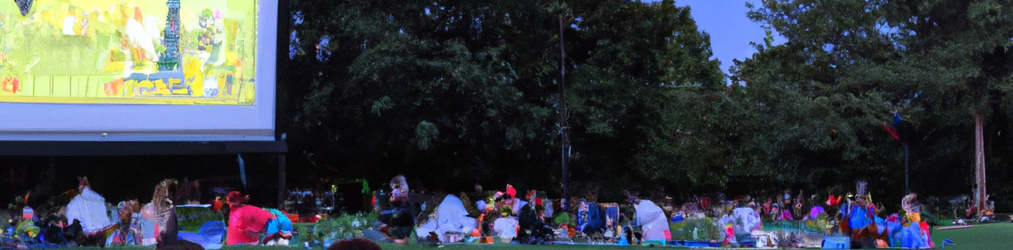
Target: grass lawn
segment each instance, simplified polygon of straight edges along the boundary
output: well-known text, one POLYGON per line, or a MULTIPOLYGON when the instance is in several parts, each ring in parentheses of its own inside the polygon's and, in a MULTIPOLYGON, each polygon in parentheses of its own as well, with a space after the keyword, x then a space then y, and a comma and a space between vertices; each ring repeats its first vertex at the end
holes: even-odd
MULTIPOLYGON (((413 244, 400 245, 396 244, 379 244, 383 249, 404 250, 411 250, 415 249, 424 250, 452 250, 456 249, 479 250, 510 250, 533 249, 544 249, 597 250, 619 250, 642 249, 655 249, 647 246, 625 246, 603 245, 537 245, 539 246, 525 245, 495 244, 490 245, 484 244, 463 244, 445 245, 441 247, 413 244)), ((304 248, 288 247, 247 246, 225 246, 221 250, 295 250, 304 248)), ((128 246, 130 247, 117 247, 103 248, 109 250, 150 250, 155 248, 152 247, 128 246)), ((668 249, 687 249, 682 247, 670 247, 662 247, 668 249)), ((98 250, 101 248, 75 248, 80 249, 98 250)), ((321 250, 319 247, 314 249, 321 250)))
MULTIPOLYGON (((938 250, 943 239, 952 239, 957 245, 947 245, 946 249, 962 250, 1013 249, 1013 223, 991 223, 989 224, 979 224, 972 228, 944 230, 934 230, 932 237, 938 250)), ((421 249, 438 250, 452 250, 456 249, 469 250, 510 250, 533 249, 558 249, 581 250, 606 250, 651 249, 651 247, 641 246, 584 245, 542 245, 538 246, 501 244, 487 245, 483 244, 461 245, 445 245, 441 247, 413 244, 402 245, 390 244, 381 244, 382 249, 403 250, 421 249)), ((222 250, 290 250, 301 249, 294 247, 237 246, 226 246, 222 250)), ((117 250, 150 250, 154 247, 113 247, 104 249, 117 250)), ((657 247, 667 249, 680 249, 676 247, 657 247)))
MULTIPOLYGON (((542 245, 538 246, 524 245, 495 244, 491 245, 445 245, 441 247, 412 244, 403 245, 391 244, 379 244, 383 249, 404 250, 410 250, 414 249, 425 250, 451 250, 456 249, 479 250, 510 250, 533 249, 546 249, 595 250, 611 250, 648 249, 654 249, 646 246, 621 246, 599 245, 542 245)), ((225 246, 221 250, 294 250, 303 248, 289 247, 244 246, 225 246)), ((112 247, 103 249, 118 250, 150 250, 155 247, 112 247)), ((666 249, 686 249, 679 247, 663 247, 666 249)), ((101 248, 78 248, 81 249, 92 249, 97 250, 101 248)), ((320 250, 320 248, 315 249, 320 250)))
MULTIPOLYGON (((946 249, 962 250, 1013 249, 1013 223, 991 223, 989 224, 979 224, 972 228, 944 230, 933 230, 932 237, 938 248, 944 239, 952 239, 957 245, 947 245, 946 249)), ((651 247, 641 246, 582 245, 548 245, 540 246, 500 244, 488 245, 481 244, 469 245, 447 245, 439 247, 411 244, 406 245, 386 244, 381 244, 382 249, 403 250, 421 249, 442 250, 452 250, 456 249, 469 250, 510 250, 533 249, 559 249, 582 250, 596 250, 651 249, 651 247)), ((226 247, 222 250, 275 250, 270 247, 226 247)), ((680 249, 676 247, 660 247, 664 249, 680 249)), ((278 248, 282 249, 292 249, 290 248, 278 248)))
MULTIPOLYGON (((595 250, 614 250, 645 249, 656 249, 655 248, 644 246, 626 246, 604 245, 523 245, 495 244, 465 245, 461 244, 455 245, 445 245, 439 248, 431 246, 413 245, 380 244, 383 249, 403 250, 414 249, 451 250, 456 249, 479 250, 510 250, 533 249, 544 249, 595 250)), ((669 246, 660 248, 668 249, 688 249, 683 247, 674 247, 669 246)))
POLYGON ((949 238, 957 244, 955 245, 948 245, 944 248, 958 250, 965 249, 974 250, 997 249, 1013 249, 1013 223, 1005 222, 997 222, 999 223, 979 224, 972 228, 944 230, 933 230, 932 238, 938 249, 943 240, 949 238))

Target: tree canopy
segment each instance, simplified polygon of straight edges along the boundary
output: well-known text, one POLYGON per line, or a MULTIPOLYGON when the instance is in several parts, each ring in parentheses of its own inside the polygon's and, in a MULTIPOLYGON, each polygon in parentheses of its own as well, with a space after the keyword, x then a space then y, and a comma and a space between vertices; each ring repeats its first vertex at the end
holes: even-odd
MULTIPOLYGON (((893 113, 914 125, 911 141, 912 191, 942 196, 968 193, 973 182, 974 148, 974 116, 979 113, 986 117, 986 157, 990 180, 1001 180, 1009 176, 1007 169, 1009 143, 1002 136, 1009 133, 1008 93, 1011 73, 1010 59, 1007 55, 1013 35, 1007 25, 999 25, 1011 17, 999 10, 1013 8, 1007 1, 869 1, 771 0, 754 7, 748 16, 785 37, 789 41, 781 45, 757 44, 758 53, 733 67, 732 80, 745 85, 746 95, 761 100, 760 116, 770 117, 762 134, 789 148, 777 147, 771 156, 780 159, 795 159, 809 175, 801 179, 817 185, 833 184, 832 178, 875 180, 893 190, 903 190, 903 153, 880 125, 891 124, 893 113)), ((886 197, 900 198, 901 191, 890 191, 886 197)), ((1007 188, 996 193, 1007 197, 1011 191, 1007 188)))
POLYGON ((323 173, 381 178, 401 172, 434 189, 464 189, 478 183, 499 185, 509 182, 552 191, 559 191, 559 123, 557 115, 560 58, 559 39, 563 39, 566 53, 568 119, 573 140, 573 177, 581 183, 622 183, 645 178, 653 182, 669 184, 706 176, 706 165, 669 159, 673 157, 694 158, 684 148, 700 151, 702 142, 678 138, 680 131, 694 131, 695 122, 682 121, 686 116, 701 117, 700 99, 721 99, 704 95, 725 90, 724 77, 711 55, 708 35, 698 30, 686 7, 677 7, 671 0, 652 4, 628 1, 397 1, 330 1, 326 2, 291 0, 293 41, 292 54, 279 87, 279 130, 290 131, 293 148, 305 152, 301 159, 323 173), (560 38, 560 21, 564 29, 560 38))
MULTIPOLYGON (((986 151, 991 180, 1000 180, 1013 174, 1008 168, 1013 109, 1011 90, 1013 33, 1011 3, 997 0, 952 1, 914 0, 842 1, 820 0, 765 0, 752 7, 748 16, 768 29, 768 39, 754 43, 757 51, 751 58, 734 62, 727 77, 712 57, 709 34, 698 30, 690 8, 669 0, 652 3, 619 0, 459 1, 289 0, 291 18, 291 52, 279 75, 278 130, 289 133, 293 152, 303 155, 291 160, 296 176, 311 179, 333 176, 373 179, 377 184, 399 173, 430 190, 454 191, 469 190, 476 184, 500 186, 506 183, 558 193, 561 189, 559 102, 560 69, 565 67, 567 121, 571 142, 571 179, 578 194, 617 198, 624 188, 681 195, 719 191, 731 194, 797 189, 824 191, 830 186, 851 190, 856 179, 870 180, 874 195, 898 199, 903 193, 903 150, 884 128, 892 126, 894 114, 912 125, 911 142, 912 191, 949 196, 965 192, 973 182, 973 116, 979 114, 986 116, 986 151), (772 45, 774 34, 783 36, 788 42, 772 45)), ((1013 193, 1013 188, 995 189, 1000 195, 1013 193)))

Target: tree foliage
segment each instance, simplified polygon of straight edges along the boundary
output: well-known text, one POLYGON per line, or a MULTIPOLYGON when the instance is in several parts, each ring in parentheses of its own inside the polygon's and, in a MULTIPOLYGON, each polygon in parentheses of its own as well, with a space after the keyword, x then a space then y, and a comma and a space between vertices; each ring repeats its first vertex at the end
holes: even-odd
POLYGON ((897 159, 896 148, 890 144, 880 123, 890 117, 890 109, 884 101, 884 94, 851 79, 855 70, 865 63, 883 60, 893 48, 889 38, 879 32, 881 12, 875 1, 831 1, 805 0, 801 1, 764 1, 749 13, 749 17, 788 39, 784 44, 772 45, 769 38, 764 44, 756 44, 758 52, 744 62, 737 62, 731 70, 734 83, 742 84, 740 101, 745 109, 756 114, 751 124, 755 129, 749 146, 759 147, 748 153, 753 154, 752 167, 764 170, 770 178, 801 188, 814 189, 862 178, 871 179, 884 185, 896 185, 896 173, 889 168, 898 165, 890 164, 897 159))
POLYGON ((903 191, 903 155, 897 142, 890 140, 881 123, 891 124, 891 113, 897 113, 917 128, 911 146, 912 191, 939 195, 954 195, 966 192, 973 182, 974 144, 974 114, 987 116, 986 151, 991 182, 1007 177, 1005 152, 1010 146, 1001 136, 1009 130, 1008 92, 1012 69, 1008 53, 1013 35, 1008 25, 1001 25, 1013 17, 1003 11, 1012 7, 1008 1, 914 1, 895 0, 861 1, 771 0, 754 7, 748 16, 788 39, 781 45, 757 44, 758 53, 733 67, 733 80, 745 84, 746 100, 758 100, 757 111, 761 119, 758 145, 767 146, 777 145, 765 155, 766 163, 785 158, 802 166, 803 181, 824 185, 863 179, 875 180, 889 191, 886 196, 897 198, 903 191))
POLYGON ((559 191, 559 145, 558 96, 560 64, 559 38, 564 40, 569 120, 573 139, 573 175, 577 181, 608 186, 645 178, 648 182, 674 184, 680 175, 697 176, 706 171, 706 165, 679 161, 671 157, 694 157, 680 148, 707 148, 696 142, 681 142, 675 130, 693 131, 695 124, 679 121, 686 116, 699 117, 698 93, 715 93, 725 88, 717 61, 710 60, 709 36, 697 30, 687 7, 677 7, 672 0, 653 4, 623 1, 313 1, 291 0, 293 55, 280 84, 279 129, 289 131, 293 150, 305 151, 300 163, 311 165, 305 176, 344 175, 382 179, 402 172, 432 189, 465 189, 476 183, 499 185, 509 182, 552 191, 559 191), (565 22, 563 36, 559 36, 560 21, 565 22))
POLYGON ((892 199, 903 195, 903 151, 882 126, 891 126, 895 112, 915 128, 911 142, 912 190, 937 195, 957 194, 970 187, 973 158, 973 115, 986 116, 986 147, 991 182, 1010 176, 1005 153, 1013 146, 1006 138, 1013 131, 1013 99, 1007 97, 1011 89, 1013 32, 1009 1, 993 0, 955 1, 913 0, 841 1, 821 0, 765 0, 752 7, 748 16, 768 29, 768 38, 753 44, 758 51, 749 59, 734 62, 727 80, 711 56, 709 34, 699 31, 689 9, 669 0, 653 3, 615 0, 499 1, 434 1, 290 0, 292 19, 292 54, 279 82, 279 130, 289 133, 293 151, 304 154, 293 162, 308 180, 325 176, 366 177, 378 183, 401 173, 428 190, 469 190, 476 183, 498 187, 508 182, 521 187, 560 192, 560 153, 559 88, 561 67, 565 68, 567 120, 572 146, 569 150, 576 195, 592 194, 615 198, 621 189, 666 189, 667 193, 689 194, 723 190, 730 194, 772 192, 786 188, 822 191, 835 186, 850 189, 856 179, 870 179, 874 196, 892 199), (774 33, 787 38, 785 43, 773 44, 774 33))

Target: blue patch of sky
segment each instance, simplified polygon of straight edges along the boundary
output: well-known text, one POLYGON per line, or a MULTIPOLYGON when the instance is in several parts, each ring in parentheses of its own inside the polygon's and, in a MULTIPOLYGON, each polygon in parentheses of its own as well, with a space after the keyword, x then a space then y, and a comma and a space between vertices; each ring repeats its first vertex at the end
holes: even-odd
POLYGON ((329 44, 330 37, 327 35, 325 35, 321 37, 321 41, 320 42, 317 46, 317 53, 316 58, 321 61, 323 61, 330 57, 331 53, 330 51, 326 49, 329 44))
MULTIPOLYGON (((721 70, 728 75, 728 70, 733 64, 733 59, 743 60, 750 58, 757 52, 755 47, 751 46, 749 42, 755 42, 763 45, 766 32, 759 23, 754 22, 747 17, 748 8, 745 3, 750 2, 759 7, 759 0, 677 0, 675 4, 680 7, 687 6, 691 8, 690 12, 700 31, 708 33, 710 37, 711 47, 713 54, 711 58, 719 60, 721 64, 721 70)), ((784 43, 787 39, 774 32, 773 46, 784 43)), ((642 0, 649 3, 661 1, 659 0, 642 0)))
MULTIPOLYGON (((289 56, 290 59, 294 59, 297 54, 298 54, 299 46, 298 47, 299 39, 296 30, 292 30, 290 35, 289 56)), ((304 19, 302 12, 295 12, 292 16, 294 25, 299 25, 303 23, 304 19)))

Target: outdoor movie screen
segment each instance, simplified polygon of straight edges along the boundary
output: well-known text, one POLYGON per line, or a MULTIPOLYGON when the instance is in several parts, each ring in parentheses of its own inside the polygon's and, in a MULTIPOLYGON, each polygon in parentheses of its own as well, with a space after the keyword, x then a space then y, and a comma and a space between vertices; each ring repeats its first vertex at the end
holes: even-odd
POLYGON ((0 0, 0 140, 35 141, 195 141, 274 140, 275 72, 277 49, 277 0, 0 0))

